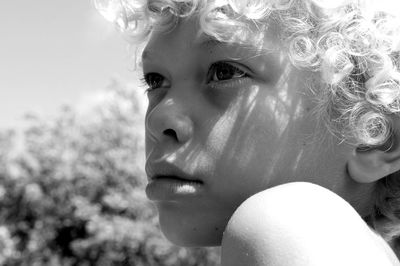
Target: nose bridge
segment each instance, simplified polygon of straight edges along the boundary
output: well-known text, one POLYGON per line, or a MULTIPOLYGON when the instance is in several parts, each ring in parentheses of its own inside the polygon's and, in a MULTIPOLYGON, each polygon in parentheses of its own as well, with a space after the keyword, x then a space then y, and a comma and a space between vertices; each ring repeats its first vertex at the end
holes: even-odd
POLYGON ((192 138, 194 125, 193 122, 190 107, 186 97, 178 92, 171 89, 157 105, 147 114, 146 121, 146 130, 158 141, 174 141, 180 143, 185 143, 192 138))

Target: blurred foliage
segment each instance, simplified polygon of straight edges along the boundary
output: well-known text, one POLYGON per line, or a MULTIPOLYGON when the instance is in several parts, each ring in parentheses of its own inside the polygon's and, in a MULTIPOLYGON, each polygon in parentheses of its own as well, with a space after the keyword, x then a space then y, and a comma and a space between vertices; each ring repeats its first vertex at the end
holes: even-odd
POLYGON ((23 134, 21 149, 16 149, 17 143, 13 131, 0 133, 0 265, 101 265, 136 265, 140 266, 165 265, 183 266, 218 265, 219 253, 217 249, 186 249, 173 246, 161 235, 154 207, 147 200, 144 194, 145 176, 143 169, 144 162, 143 95, 135 90, 122 85, 114 81, 101 97, 81 110, 65 107, 52 119, 29 115, 29 124, 23 134))

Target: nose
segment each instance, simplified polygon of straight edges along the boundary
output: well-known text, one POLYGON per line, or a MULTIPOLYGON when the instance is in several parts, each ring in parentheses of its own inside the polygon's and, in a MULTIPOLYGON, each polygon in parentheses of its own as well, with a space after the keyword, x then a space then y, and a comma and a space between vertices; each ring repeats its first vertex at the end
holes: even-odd
POLYGON ((181 144, 185 143, 191 139, 193 135, 193 122, 189 114, 184 110, 186 109, 183 105, 176 102, 172 98, 168 99, 165 99, 147 113, 146 118, 146 129, 147 133, 158 141, 173 141, 181 144))

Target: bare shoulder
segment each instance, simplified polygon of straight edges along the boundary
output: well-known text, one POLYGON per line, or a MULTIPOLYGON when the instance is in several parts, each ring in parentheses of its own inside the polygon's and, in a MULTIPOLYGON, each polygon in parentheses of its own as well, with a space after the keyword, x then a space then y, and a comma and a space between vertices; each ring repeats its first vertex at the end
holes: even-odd
POLYGON ((250 265, 254 266, 263 265, 273 266, 288 265, 298 266, 325 265, 342 265, 385 266, 400 265, 390 249, 365 223, 355 210, 344 200, 332 192, 317 185, 301 182, 278 186, 261 192, 246 200, 235 212, 231 218, 224 233, 222 244, 222 266, 250 265))

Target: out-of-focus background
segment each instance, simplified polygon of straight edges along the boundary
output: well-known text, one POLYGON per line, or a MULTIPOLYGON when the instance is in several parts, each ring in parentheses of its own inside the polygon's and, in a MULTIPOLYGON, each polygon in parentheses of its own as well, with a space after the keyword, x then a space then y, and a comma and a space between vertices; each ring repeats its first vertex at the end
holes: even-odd
POLYGON ((111 24, 102 18, 94 8, 90 0, 2 0, 0 4, 0 265, 144 265, 204 265, 218 265, 218 249, 185 249, 171 245, 160 233, 154 208, 144 195, 145 176, 144 171, 143 118, 146 101, 143 88, 139 81, 140 70, 135 70, 127 43, 111 24))
POLYGON ((5 0, 0 2, 0 88, 2 93, 0 99, 0 128, 18 126, 23 123, 21 117, 27 112, 34 112, 42 114, 54 114, 61 104, 75 105, 83 97, 95 94, 104 87, 112 77, 129 82, 136 80, 134 72, 130 71, 129 56, 126 50, 126 43, 110 23, 103 19, 94 8, 90 0, 40 0, 36 1, 20 0, 5 0))

